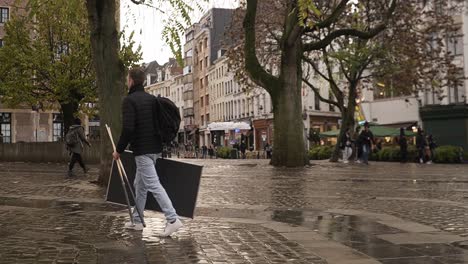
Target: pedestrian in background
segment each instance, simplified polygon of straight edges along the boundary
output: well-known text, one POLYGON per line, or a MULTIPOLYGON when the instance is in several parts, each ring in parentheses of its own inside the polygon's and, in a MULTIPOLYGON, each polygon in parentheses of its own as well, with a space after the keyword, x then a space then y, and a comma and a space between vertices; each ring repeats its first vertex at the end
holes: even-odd
POLYGON ((361 143, 359 138, 360 134, 361 128, 360 126, 357 126, 355 130, 355 132, 353 136, 354 146, 354 150, 355 160, 359 163, 361 159, 362 153, 362 148, 361 143))
POLYGON ((69 177, 73 176, 73 169, 76 162, 81 166, 85 174, 90 170, 85 166, 82 155, 84 148, 84 143, 90 147, 91 145, 85 136, 84 129, 81 124, 81 120, 77 117, 74 121, 74 125, 71 126, 65 137, 68 151, 69 151, 71 158, 69 163, 68 174, 69 177))
POLYGON ((242 159, 246 159, 246 151, 247 147, 244 141, 242 141, 241 145, 240 143, 240 148, 242 159))
POLYGON ((214 150, 213 145, 210 145, 209 149, 208 150, 208 154, 210 157, 210 159, 213 159, 214 155, 214 150))
POLYGON ((427 142, 426 150, 426 154, 428 157, 427 165, 428 164, 432 164, 434 157, 435 153, 435 149, 437 146, 434 140, 432 135, 431 134, 427 136, 426 144, 427 142))
POLYGON ((343 156, 343 163, 349 163, 349 159, 352 155, 352 140, 350 132, 350 129, 347 129, 341 141, 340 146, 342 150, 343 156))
POLYGON ((365 122, 364 126, 364 130, 361 133, 359 137, 359 141, 361 142, 362 148, 362 155, 361 162, 367 165, 368 165, 368 159, 372 149, 372 145, 374 142, 374 137, 372 132, 370 131, 368 122, 365 122))
POLYGON ((264 150, 266 153, 266 157, 267 159, 271 159, 272 157, 272 148, 270 144, 268 143, 267 143, 264 148, 264 150))
POLYGON ((416 145, 418 152, 419 163, 422 164, 425 162, 425 152, 427 144, 426 145, 426 140, 424 136, 424 131, 420 128, 418 128, 418 130, 416 138, 416 145))
POLYGON ((408 146, 407 139, 405 135, 405 131, 404 128, 400 128, 400 135, 398 139, 398 143, 400 147, 400 150, 401 158, 400 162, 405 163, 407 162, 407 155, 408 151, 407 150, 408 146))
POLYGON ((202 159, 206 159, 207 157, 208 149, 205 144, 204 146, 203 144, 202 149, 202 159))

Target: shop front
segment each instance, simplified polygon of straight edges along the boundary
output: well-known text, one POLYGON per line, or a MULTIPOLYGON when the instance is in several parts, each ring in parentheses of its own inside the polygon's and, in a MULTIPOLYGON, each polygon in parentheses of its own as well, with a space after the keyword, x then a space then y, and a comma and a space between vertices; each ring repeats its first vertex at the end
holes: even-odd
POLYGON ((263 119, 261 120, 257 120, 253 121, 254 131, 255 150, 259 151, 264 150, 265 147, 267 143, 271 145, 273 145, 274 144, 273 139, 274 138, 273 134, 274 132, 273 119, 263 119))
MULTIPOLYGON (((309 141, 313 141, 312 143, 316 144, 318 139, 314 136, 324 132, 325 132, 334 130, 339 129, 339 123, 340 117, 336 116, 312 116, 311 114, 310 118, 310 122, 309 141)), ((336 144, 336 139, 334 138, 322 138, 320 143, 322 144, 331 145, 336 144)))
POLYGON ((251 127, 248 123, 244 122, 213 122, 208 125, 208 129, 212 135, 211 139, 213 145, 220 146, 231 146, 236 144, 236 143, 240 144, 243 142, 247 144, 247 148, 249 146, 249 142, 253 142, 253 139, 249 140, 250 133, 251 127))

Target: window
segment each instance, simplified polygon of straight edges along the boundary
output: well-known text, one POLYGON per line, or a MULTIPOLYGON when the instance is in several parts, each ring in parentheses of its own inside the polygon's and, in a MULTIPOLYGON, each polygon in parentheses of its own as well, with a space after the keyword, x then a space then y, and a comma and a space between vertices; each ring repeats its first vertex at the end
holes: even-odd
POLYGON ((198 80, 200 81, 200 89, 204 88, 203 87, 203 79, 198 80))
POLYGON ((9 8, 4 7, 0 7, 0 23, 6 23, 9 19, 9 8))
POLYGON ((0 48, 3 47, 4 44, 3 39, 0 39, 0 48))
POLYGON ((450 104, 464 102, 464 93, 463 95, 464 87, 464 77, 463 70, 460 70, 457 72, 457 76, 454 76, 454 80, 449 81, 448 94, 449 105, 450 104))
POLYGON ((204 105, 204 97, 201 97, 200 100, 201 107, 205 106, 204 105))
POLYGON ((201 121, 202 127, 205 123, 204 117, 202 114, 201 119, 201 121))
POLYGON ((206 56, 205 59, 205 67, 208 67, 208 56, 206 56))
POLYGON ((203 60, 200 60, 200 65, 199 63, 200 67, 200 70, 204 69, 203 68, 203 60))
POLYGON ((463 34, 457 31, 458 32, 454 32, 448 36, 446 40, 447 50, 450 54, 455 56, 462 55, 463 55, 463 34))
POLYGON ((204 40, 204 48, 207 48, 208 46, 208 41, 206 37, 204 40))
POLYGON ((62 114, 53 114, 53 140, 54 142, 61 141, 63 137, 63 119, 62 114))
POLYGON ((209 105, 209 95, 206 95, 206 99, 205 102, 206 100, 206 105, 209 105))
POLYGON ((186 41, 188 41, 192 40, 194 35, 194 31, 189 31, 191 32, 187 33, 186 37, 186 41))
POLYGON ((100 118, 98 115, 94 115, 89 118, 89 132, 88 136, 89 140, 99 140, 100 138, 100 118))
POLYGON ((11 143, 11 113, 0 113, 0 134, 1 132, 0 139, 1 139, 3 143, 11 143))
POLYGON ((206 117, 206 121, 207 123, 210 122, 210 114, 207 114, 206 117))
POLYGON ((205 76, 205 86, 208 86, 209 82, 208 83, 208 78, 209 77, 205 76))

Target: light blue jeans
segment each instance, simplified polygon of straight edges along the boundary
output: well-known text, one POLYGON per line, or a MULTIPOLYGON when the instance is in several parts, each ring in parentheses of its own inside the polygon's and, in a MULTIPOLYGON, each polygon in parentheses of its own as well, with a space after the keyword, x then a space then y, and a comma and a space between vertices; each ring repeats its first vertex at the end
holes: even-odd
MULTIPOLYGON (((178 217, 170 199, 168 196, 166 191, 161 184, 155 168, 157 159, 161 157, 161 154, 147 154, 145 155, 135 156, 136 166, 136 176, 134 184, 136 199, 136 204, 143 217, 148 192, 151 192, 161 208, 168 222, 174 222, 178 217)), ((133 211, 133 216, 135 223, 141 223, 141 220, 135 207, 133 211)))

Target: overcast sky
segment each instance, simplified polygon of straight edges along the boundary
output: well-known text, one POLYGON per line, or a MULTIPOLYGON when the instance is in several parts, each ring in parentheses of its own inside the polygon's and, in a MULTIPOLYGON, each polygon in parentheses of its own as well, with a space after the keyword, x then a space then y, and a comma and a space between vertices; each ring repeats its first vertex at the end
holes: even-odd
MULTIPOLYGON (((126 27, 126 32, 134 31, 135 33, 134 40, 135 38, 136 43, 142 43, 143 61, 146 62, 157 60, 160 65, 168 61, 169 57, 172 57, 172 53, 161 37, 162 25, 164 17, 160 12, 152 8, 145 6, 139 6, 132 4, 130 0, 121 0, 121 26, 122 28, 126 27)), ((211 0, 207 8, 217 7, 224 8, 234 8, 238 6, 238 0, 211 0)), ((199 11, 193 14, 192 22, 197 22, 202 15, 199 11)))

